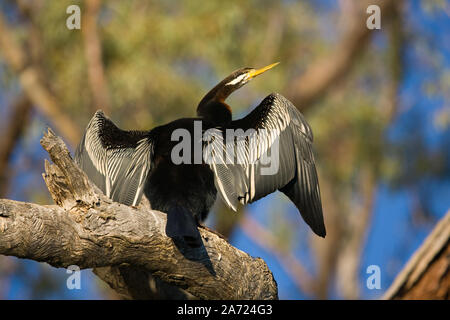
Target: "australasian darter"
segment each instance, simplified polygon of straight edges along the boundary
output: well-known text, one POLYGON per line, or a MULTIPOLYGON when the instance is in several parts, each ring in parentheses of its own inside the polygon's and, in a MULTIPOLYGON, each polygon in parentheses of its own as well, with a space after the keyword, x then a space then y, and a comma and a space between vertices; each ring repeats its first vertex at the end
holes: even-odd
POLYGON ((76 151, 75 160, 93 182, 112 200, 128 205, 138 206, 143 194, 149 199, 152 208, 167 213, 166 234, 173 238, 182 238, 195 247, 202 243, 197 227, 205 220, 218 192, 229 207, 236 210, 238 203, 251 203, 277 190, 283 191, 297 207, 305 221, 317 235, 324 237, 326 233, 323 218, 319 187, 312 147, 313 135, 310 127, 299 110, 281 94, 271 93, 251 112, 244 118, 233 121, 231 108, 224 102, 229 95, 255 77, 277 64, 273 64, 260 69, 242 68, 232 73, 208 92, 200 102, 197 109, 197 118, 182 118, 148 131, 125 131, 120 129, 99 110, 93 116, 76 151), (240 149, 241 161, 215 164, 207 161, 174 163, 172 150, 179 142, 173 141, 172 134, 177 128, 191 133, 191 145, 195 145, 195 123, 201 121, 202 132, 212 132, 212 138, 201 140, 202 146, 214 154, 220 154, 227 158, 227 151, 240 149), (278 150, 278 165, 275 174, 261 174, 262 155, 270 151, 276 141, 278 150), (226 148, 226 132, 230 129, 254 130, 252 134, 232 140, 235 148, 226 148))

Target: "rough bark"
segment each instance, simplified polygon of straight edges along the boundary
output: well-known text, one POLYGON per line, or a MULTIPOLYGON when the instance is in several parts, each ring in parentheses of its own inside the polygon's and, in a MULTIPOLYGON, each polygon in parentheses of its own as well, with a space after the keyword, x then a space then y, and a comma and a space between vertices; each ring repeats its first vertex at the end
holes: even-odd
POLYGON ((448 211, 444 218, 440 221, 418 250, 414 254, 400 273, 386 293, 383 299, 450 299, 450 211, 448 211))
POLYGON ((66 267, 77 264, 81 269, 90 268, 97 268, 96 273, 121 294, 128 298, 151 298, 155 288, 173 291, 175 286, 178 298, 225 299, 277 299, 277 286, 272 274, 263 260, 259 258, 254 258, 232 246, 222 238, 207 230, 200 230, 204 245, 199 248, 190 248, 181 243, 176 243, 165 235, 166 214, 142 206, 135 208, 119 204, 105 197, 96 187, 91 184, 86 176, 74 163, 64 142, 49 129, 41 141, 42 146, 47 150, 54 164, 46 161, 44 179, 56 205, 41 205, 4 199, 0 201, 0 254, 46 262, 55 267, 66 267))

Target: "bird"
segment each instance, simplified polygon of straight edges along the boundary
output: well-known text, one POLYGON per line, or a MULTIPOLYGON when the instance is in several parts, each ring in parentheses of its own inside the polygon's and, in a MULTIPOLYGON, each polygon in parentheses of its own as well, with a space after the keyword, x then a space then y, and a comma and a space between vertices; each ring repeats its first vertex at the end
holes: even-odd
POLYGON ((202 224, 219 195, 228 207, 236 211, 239 205, 251 203, 278 190, 285 194, 294 204, 313 232, 323 238, 326 234, 318 178, 312 146, 313 134, 310 126, 303 115, 289 100, 279 93, 271 93, 245 117, 233 121, 231 108, 225 101, 232 93, 256 77, 277 65, 274 63, 262 68, 241 68, 231 73, 210 90, 199 102, 196 117, 178 119, 147 131, 121 130, 100 109, 92 117, 75 152, 75 161, 94 184, 113 200, 126 205, 137 206, 144 196, 149 200, 151 208, 167 213, 166 235, 175 240, 183 240, 191 247, 201 246, 202 242, 198 229, 202 224), (274 172, 264 172, 268 167, 269 153, 273 156, 274 172), (230 132, 235 134, 227 139, 230 132))

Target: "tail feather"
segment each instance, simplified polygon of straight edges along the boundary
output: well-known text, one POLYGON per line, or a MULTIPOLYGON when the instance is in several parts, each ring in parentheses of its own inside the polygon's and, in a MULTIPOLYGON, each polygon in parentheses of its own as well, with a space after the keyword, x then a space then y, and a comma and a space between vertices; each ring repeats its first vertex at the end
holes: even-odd
POLYGON ((200 234, 198 230, 196 221, 190 211, 182 207, 178 206, 174 206, 169 209, 167 213, 166 235, 171 238, 181 238, 185 240, 191 247, 198 247, 202 245, 202 240, 200 234))

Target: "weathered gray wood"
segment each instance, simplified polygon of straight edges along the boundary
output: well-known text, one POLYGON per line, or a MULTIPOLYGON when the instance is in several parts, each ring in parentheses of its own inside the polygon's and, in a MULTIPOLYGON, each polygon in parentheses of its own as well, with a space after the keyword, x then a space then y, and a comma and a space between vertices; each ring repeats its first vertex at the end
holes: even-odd
POLYGON ((205 246, 198 248, 189 248, 180 243, 177 247, 165 234, 166 215, 143 206, 135 208, 112 202, 90 183, 85 174, 75 165, 63 141, 50 130, 41 139, 41 144, 49 153, 54 165, 46 161, 44 179, 57 206, 48 206, 9 200, 0 200, 0 254, 46 262, 55 267, 66 267, 70 265, 77 265, 81 268, 99 268, 95 273, 105 280, 122 295, 129 298, 154 298, 153 294, 160 289, 167 293, 161 297, 168 298, 167 294, 171 289, 175 298, 224 299, 277 299, 277 286, 272 274, 263 260, 259 258, 254 258, 232 246, 227 242, 208 230, 199 229, 205 246), (150 289, 144 288, 147 283, 150 289), (142 277, 141 281, 135 277, 142 277))

